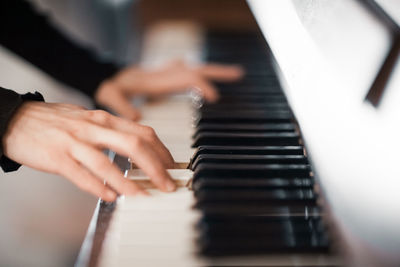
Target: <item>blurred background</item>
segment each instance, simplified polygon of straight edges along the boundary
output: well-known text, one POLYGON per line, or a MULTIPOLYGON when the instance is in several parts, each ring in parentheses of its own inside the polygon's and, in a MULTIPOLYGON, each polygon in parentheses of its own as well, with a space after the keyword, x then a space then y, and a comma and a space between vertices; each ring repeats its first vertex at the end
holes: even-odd
MULTIPOLYGON (((97 202, 96 198, 80 191, 68 181, 58 176, 39 172, 23 166, 19 171, 6 174, 0 171, 0 266, 72 266, 76 259, 97 202)), ((31 0, 40 12, 46 13, 54 24, 73 40, 82 45, 91 47, 103 60, 111 60, 121 65, 140 62, 144 33, 155 24, 161 24, 165 21, 192 21, 210 28, 236 30, 252 29, 255 23, 247 8, 245 1, 237 0, 196 0, 192 1, 176 0, 163 1, 149 0, 31 0)), ((36 90, 40 91, 48 102, 65 102, 77 104, 91 108, 93 105, 90 99, 78 92, 61 84, 0 46, 0 79, 2 87, 11 88, 21 93, 36 90)))

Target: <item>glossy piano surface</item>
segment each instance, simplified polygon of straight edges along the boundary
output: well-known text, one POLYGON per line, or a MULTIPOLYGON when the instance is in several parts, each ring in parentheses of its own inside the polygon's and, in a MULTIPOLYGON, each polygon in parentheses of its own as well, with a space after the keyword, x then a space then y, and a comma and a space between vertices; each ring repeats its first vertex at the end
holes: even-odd
MULTIPOLYGON (((400 79, 399 58, 392 59, 396 62, 379 105, 375 106, 365 99, 395 39, 391 31, 373 11, 365 5, 367 1, 273 1, 249 0, 249 4, 273 52, 286 96, 299 123, 314 169, 333 212, 351 245, 346 249, 358 255, 354 258, 359 266, 376 265, 375 260, 380 257, 381 265, 385 263, 396 265, 399 261, 400 233, 398 226, 400 222, 398 209, 400 184, 398 179, 400 172, 397 166, 399 146, 397 134, 400 129, 399 119, 400 111, 400 79)), ((377 3, 398 23, 399 13, 399 1, 369 1, 377 3)))

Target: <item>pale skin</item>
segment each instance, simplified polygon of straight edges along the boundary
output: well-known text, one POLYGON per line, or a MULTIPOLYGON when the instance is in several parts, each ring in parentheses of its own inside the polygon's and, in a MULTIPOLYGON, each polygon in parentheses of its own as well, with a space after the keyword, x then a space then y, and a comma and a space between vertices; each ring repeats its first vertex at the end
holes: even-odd
POLYGON ((107 201, 114 201, 118 194, 127 195, 147 195, 146 191, 132 181, 125 179, 121 171, 112 163, 102 151, 106 148, 132 159, 150 178, 153 183, 162 191, 170 192, 175 190, 175 185, 166 170, 174 166, 174 161, 170 153, 157 136, 153 129, 135 122, 140 116, 139 111, 133 108, 129 100, 136 95, 158 96, 183 91, 189 88, 196 88, 207 101, 217 101, 218 93, 210 81, 214 80, 223 81, 233 81, 238 79, 243 75, 243 71, 238 66, 226 66, 214 64, 193 67, 189 67, 181 63, 175 63, 156 71, 148 71, 133 67, 126 68, 101 84, 95 95, 95 99, 101 104, 109 108, 123 117, 118 117, 101 110, 86 110, 81 107, 69 104, 47 103, 29 101, 24 103, 17 111, 11 120, 2 141, 5 155, 19 163, 42 171, 58 174, 66 178, 83 190, 107 201))
POLYGON ((190 67, 179 61, 175 61, 163 68, 153 71, 148 71, 135 67, 130 67, 123 70, 102 84, 95 95, 97 102, 109 108, 120 115, 129 119, 136 120, 140 118, 140 114, 138 110, 134 109, 129 100, 136 95, 159 96, 183 91, 189 89, 196 89, 203 96, 206 101, 215 102, 218 98, 218 91, 210 81, 220 81, 224 82, 235 81, 243 76, 243 71, 240 67, 217 64, 208 64, 194 67, 190 67))

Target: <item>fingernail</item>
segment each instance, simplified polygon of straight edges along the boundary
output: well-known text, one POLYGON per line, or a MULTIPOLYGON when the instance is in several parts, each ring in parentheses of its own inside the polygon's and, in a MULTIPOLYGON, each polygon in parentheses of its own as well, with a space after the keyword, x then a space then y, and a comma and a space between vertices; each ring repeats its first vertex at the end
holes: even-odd
POLYGON ((166 183, 166 189, 168 192, 172 192, 175 191, 176 187, 175 183, 170 180, 169 179, 166 183))

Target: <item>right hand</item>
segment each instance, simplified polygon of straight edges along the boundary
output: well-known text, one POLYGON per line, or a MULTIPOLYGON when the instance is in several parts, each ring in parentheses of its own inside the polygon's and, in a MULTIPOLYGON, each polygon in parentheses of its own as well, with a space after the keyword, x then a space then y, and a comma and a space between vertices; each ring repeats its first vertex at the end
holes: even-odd
POLYGON ((173 158, 166 147, 160 141, 152 128, 124 119, 116 117, 106 112, 97 110, 91 111, 77 106, 66 104, 55 104, 29 101, 23 104, 12 118, 2 141, 5 155, 16 162, 39 170, 64 176, 80 188, 107 201, 115 201, 117 194, 129 195, 146 194, 148 193, 132 181, 125 178, 120 170, 113 164, 102 151, 106 147, 120 154, 130 158, 146 173, 157 187, 164 191, 175 191, 175 186, 166 170, 174 164, 173 158))

